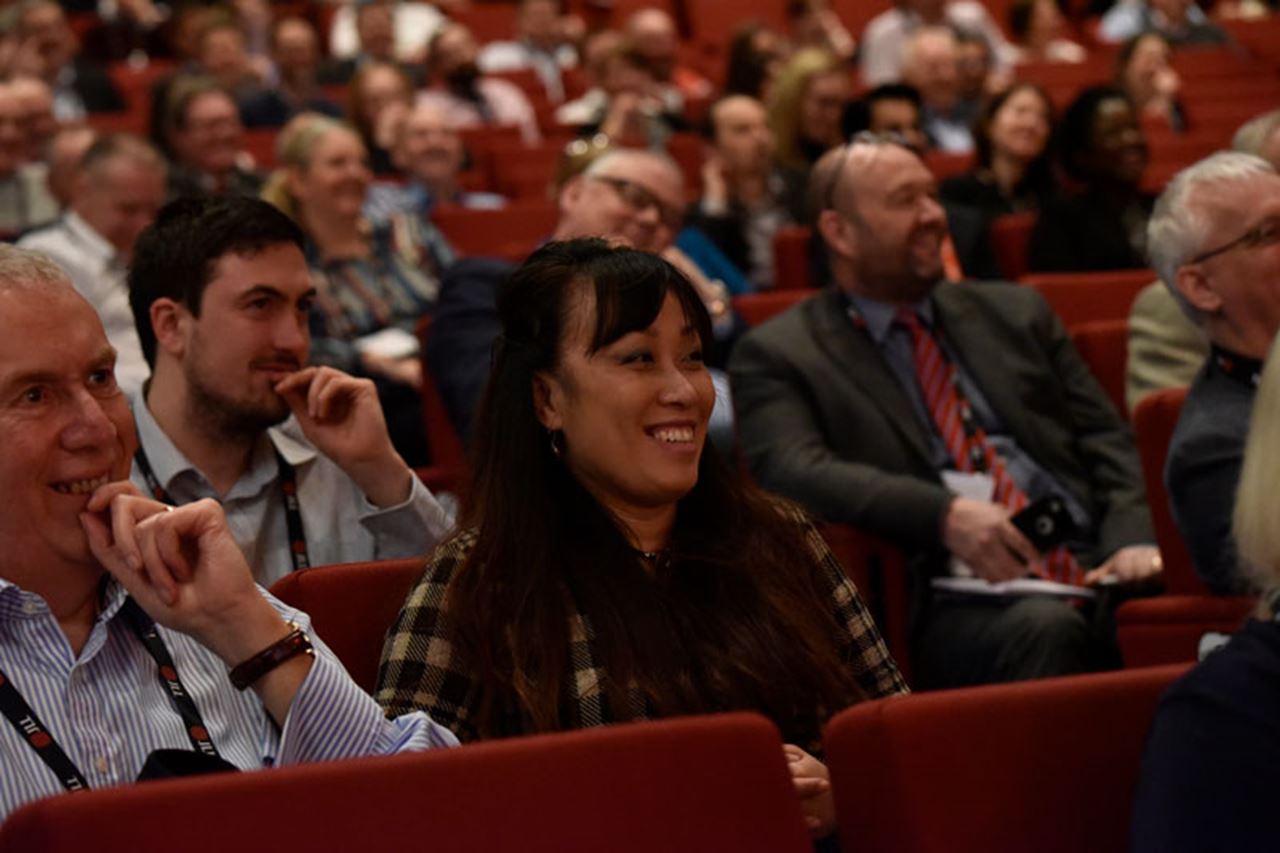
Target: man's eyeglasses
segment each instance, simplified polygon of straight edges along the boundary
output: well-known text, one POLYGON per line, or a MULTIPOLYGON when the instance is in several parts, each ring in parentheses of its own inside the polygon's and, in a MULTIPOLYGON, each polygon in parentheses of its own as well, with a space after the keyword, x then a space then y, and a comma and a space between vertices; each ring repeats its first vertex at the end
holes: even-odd
POLYGON ((912 145, 904 135, 894 131, 860 131, 852 136, 842 146, 842 152, 834 169, 828 177, 821 197, 823 201, 823 210, 836 208, 834 196, 840 177, 848 163, 853 148, 857 145, 870 145, 874 146, 893 145, 903 148, 919 156, 920 152, 912 145))
POLYGON ((645 188, 627 179, 605 175, 588 175, 589 178, 610 186, 628 206, 637 212, 641 212, 651 207, 656 211, 662 223, 673 231, 677 231, 682 227, 684 216, 683 210, 666 204, 654 194, 645 188))
POLYGON ((1252 228, 1239 237, 1217 248, 1203 252, 1186 262, 1188 264, 1195 264, 1200 263, 1239 247, 1250 249, 1260 248, 1280 243, 1280 219, 1272 219, 1267 220, 1252 228))

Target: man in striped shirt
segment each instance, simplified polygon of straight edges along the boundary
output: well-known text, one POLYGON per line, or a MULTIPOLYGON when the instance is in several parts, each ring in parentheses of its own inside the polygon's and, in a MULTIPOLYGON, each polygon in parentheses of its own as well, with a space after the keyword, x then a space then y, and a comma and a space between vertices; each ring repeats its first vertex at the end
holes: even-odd
POLYGON ((128 403, 113 379, 114 352, 92 307, 76 293, 61 270, 41 255, 0 246, 0 433, 6 436, 0 460, 0 635, 0 819, 26 801, 64 791, 132 782, 156 750, 189 750, 242 769, 454 745, 453 735, 420 713, 388 721, 311 631, 307 618, 259 590, 216 502, 205 500, 175 509, 142 497, 127 481, 136 438, 128 403))

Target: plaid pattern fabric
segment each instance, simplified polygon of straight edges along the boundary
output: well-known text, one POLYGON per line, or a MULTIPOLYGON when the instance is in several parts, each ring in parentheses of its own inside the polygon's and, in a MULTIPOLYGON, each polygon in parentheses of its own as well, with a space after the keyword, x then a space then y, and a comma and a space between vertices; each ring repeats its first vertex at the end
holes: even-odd
MULTIPOLYGON (((472 676, 467 662, 452 642, 454 631, 445 597, 451 578, 465 560, 476 539, 473 531, 462 532, 436 549, 422 578, 411 592, 386 640, 375 697, 391 716, 417 709, 426 710, 435 721, 450 728, 463 742, 478 738, 472 719, 480 700, 478 683, 472 676)), ((854 585, 850 582, 816 529, 806 522, 807 542, 828 586, 831 606, 841 631, 841 656, 852 668, 857 682, 869 698, 907 692, 906 685, 854 585)), ((601 687, 605 672, 596 664, 588 621, 575 611, 571 617, 570 652, 574 675, 565 698, 565 719, 575 728, 646 719, 650 716, 638 691, 633 692, 627 708, 621 711, 609 707, 601 687)), ((528 722, 513 712, 500 726, 502 736, 515 736, 531 730, 528 722)), ((817 744, 800 744, 807 748, 817 748, 817 744)))

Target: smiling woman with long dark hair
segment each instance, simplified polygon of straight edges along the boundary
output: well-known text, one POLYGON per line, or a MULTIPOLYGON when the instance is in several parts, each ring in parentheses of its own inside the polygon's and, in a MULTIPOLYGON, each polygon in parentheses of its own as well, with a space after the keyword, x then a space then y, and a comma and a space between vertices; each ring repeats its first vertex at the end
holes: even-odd
MULTIPOLYGON (((703 451, 714 392, 700 353, 711 340, 709 319, 695 290, 674 268, 656 256, 590 239, 548 244, 529 259, 507 282, 498 303, 503 329, 475 432, 474 481, 457 536, 437 550, 387 639, 376 697, 388 709, 423 708, 465 740, 579 728, 630 720, 741 709, 757 710, 775 721, 787 741, 813 750, 827 717, 856 701, 906 690, 859 596, 811 524, 797 510, 743 482, 712 452, 703 451)), ((792 766, 815 826, 829 828, 807 784, 822 766, 795 750, 792 766)))

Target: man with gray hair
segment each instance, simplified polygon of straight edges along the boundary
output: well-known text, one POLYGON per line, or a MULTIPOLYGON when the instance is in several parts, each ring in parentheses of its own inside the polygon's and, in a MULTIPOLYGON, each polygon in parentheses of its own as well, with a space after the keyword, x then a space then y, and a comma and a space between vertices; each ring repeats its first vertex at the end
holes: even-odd
POLYGON ((82 158, 69 211, 54 224, 26 235, 18 245, 48 254, 68 273, 74 286, 96 309, 117 352, 116 377, 122 388, 131 393, 140 389, 150 372, 140 346, 129 301, 125 275, 138 235, 152 220, 165 199, 167 168, 164 160, 150 144, 127 134, 107 134, 91 144, 82 158))
POLYGON ((1262 363, 1280 326, 1280 175, 1273 166, 1255 155, 1222 151, 1178 173, 1160 197, 1148 227, 1152 264, 1179 304, 1207 336, 1212 349, 1191 387, 1170 445, 1165 472, 1174 518, 1189 548, 1197 574, 1214 593, 1232 593, 1246 588, 1230 533, 1234 499, 1257 382, 1262 363))

